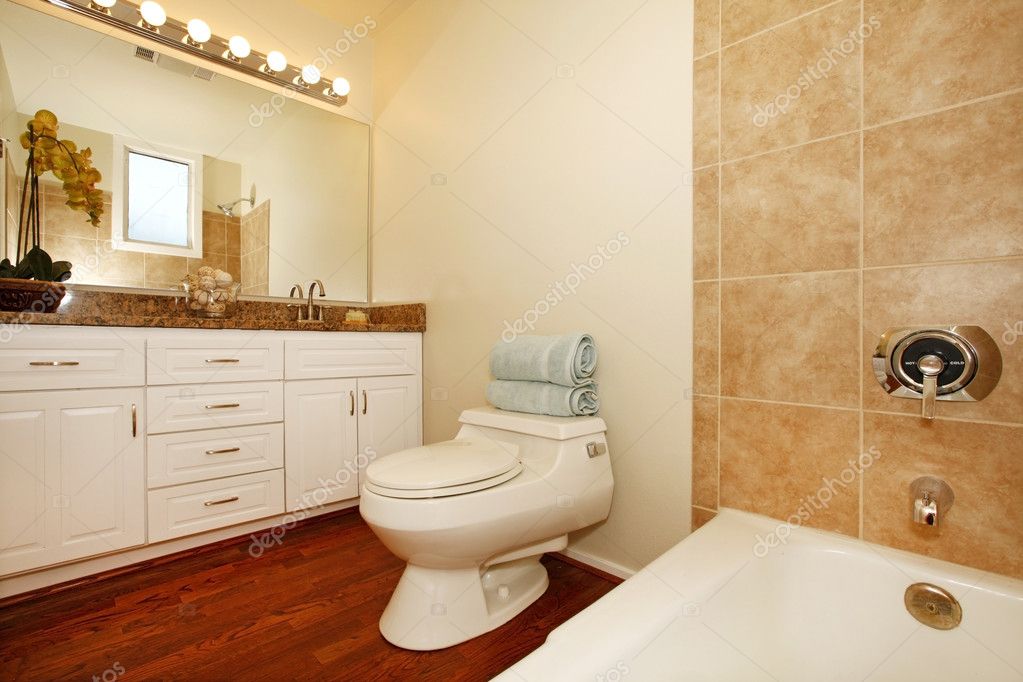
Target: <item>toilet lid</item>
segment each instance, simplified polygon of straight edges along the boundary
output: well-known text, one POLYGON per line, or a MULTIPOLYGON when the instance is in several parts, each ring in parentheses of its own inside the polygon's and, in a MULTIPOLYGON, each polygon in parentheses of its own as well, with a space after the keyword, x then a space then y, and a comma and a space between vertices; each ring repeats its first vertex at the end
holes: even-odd
POLYGON ((429 491, 441 488, 460 487, 479 482, 506 480, 503 476, 521 468, 517 446, 506 444, 500 445, 494 441, 461 439, 432 444, 403 451, 386 456, 370 464, 365 471, 367 482, 371 487, 402 491, 429 491))

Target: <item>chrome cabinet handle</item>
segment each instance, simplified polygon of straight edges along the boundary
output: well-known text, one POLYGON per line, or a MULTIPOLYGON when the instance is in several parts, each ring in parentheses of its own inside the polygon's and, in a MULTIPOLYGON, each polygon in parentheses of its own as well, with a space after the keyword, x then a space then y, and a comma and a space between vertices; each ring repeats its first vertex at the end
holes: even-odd
POLYGON ((132 402, 131 409, 132 433, 132 438, 137 437, 137 405, 132 402))
POLYGON ((363 404, 362 413, 363 415, 367 414, 368 406, 368 398, 366 390, 363 390, 362 393, 363 404))
POLYGON ((224 499, 212 501, 205 501, 204 506, 208 507, 232 502, 240 500, 238 496, 234 496, 224 499))
POLYGON ((212 359, 206 359, 204 363, 211 364, 222 364, 239 363, 241 359, 235 358, 216 358, 212 359))
POLYGON ((80 361, 32 361, 28 363, 31 366, 59 367, 68 366, 78 366, 80 361))
POLYGON ((350 402, 349 407, 349 415, 354 417, 355 413, 355 392, 350 390, 349 395, 350 402))
POLYGON ((205 409, 220 409, 235 408, 240 407, 240 403, 225 403, 221 404, 209 404, 205 405, 205 409))
POLYGON ((206 450, 205 453, 207 455, 211 455, 231 453, 240 451, 240 447, 232 447, 230 448, 216 449, 206 450))

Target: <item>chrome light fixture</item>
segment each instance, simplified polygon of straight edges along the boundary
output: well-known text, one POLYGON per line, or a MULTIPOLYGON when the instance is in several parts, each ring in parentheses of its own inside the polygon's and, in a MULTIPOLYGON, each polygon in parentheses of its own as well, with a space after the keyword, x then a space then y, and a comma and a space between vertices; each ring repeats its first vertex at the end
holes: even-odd
POLYGON ((122 30, 128 33, 224 66, 318 100, 338 106, 346 105, 350 87, 349 81, 341 77, 325 78, 317 65, 291 66, 283 53, 274 49, 266 54, 255 51, 243 36, 235 35, 228 39, 215 35, 209 25, 201 19, 193 18, 186 23, 167 16, 162 6, 153 0, 146 0, 137 5, 126 0, 42 0, 50 5, 122 30), (330 86, 323 89, 316 87, 322 81, 330 82, 330 86))

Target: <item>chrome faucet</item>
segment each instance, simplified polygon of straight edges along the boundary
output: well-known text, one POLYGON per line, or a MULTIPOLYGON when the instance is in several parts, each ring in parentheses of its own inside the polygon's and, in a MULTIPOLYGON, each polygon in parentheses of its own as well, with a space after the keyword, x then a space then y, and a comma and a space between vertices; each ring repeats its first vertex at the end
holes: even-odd
POLYGON ((912 481, 910 488, 913 504, 913 521, 918 524, 933 527, 939 526, 939 518, 945 515, 954 502, 954 494, 948 483, 935 477, 925 476, 912 481))
POLYGON ((305 307, 301 302, 303 298, 303 288, 302 284, 297 283, 293 285, 289 294, 289 298, 295 298, 297 297, 300 302, 299 304, 288 304, 288 307, 298 307, 298 317, 297 321, 300 322, 306 321, 303 318, 303 308, 305 307))
MULTIPOLYGON (((314 321, 313 317, 314 313, 313 295, 317 286, 319 287, 319 297, 325 297, 326 295, 324 286, 321 280, 315 279, 309 284, 308 295, 306 322, 314 321)), ((318 313, 317 321, 324 322, 323 309, 322 305, 315 306, 318 313)))

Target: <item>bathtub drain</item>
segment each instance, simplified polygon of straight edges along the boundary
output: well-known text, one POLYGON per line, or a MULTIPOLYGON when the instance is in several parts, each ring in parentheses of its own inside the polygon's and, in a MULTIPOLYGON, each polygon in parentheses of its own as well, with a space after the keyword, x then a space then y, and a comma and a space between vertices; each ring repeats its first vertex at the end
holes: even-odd
POLYGON ((962 608, 954 596, 947 591, 935 585, 927 583, 914 583, 907 588, 904 595, 904 602, 907 610, 915 619, 927 626, 941 630, 949 630, 958 626, 962 618, 962 608))

